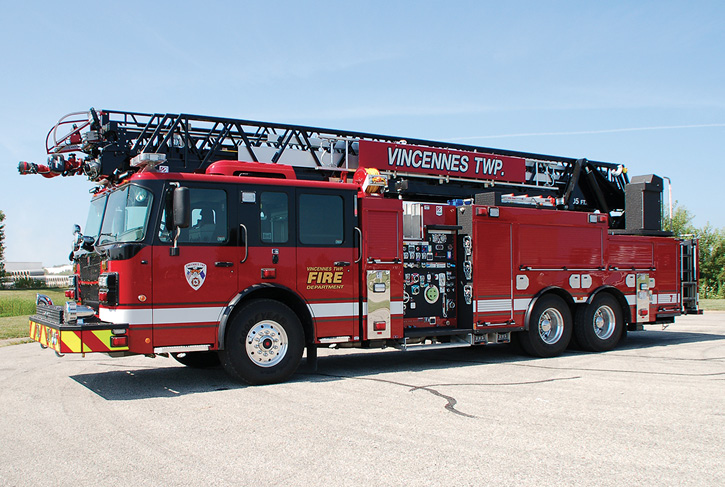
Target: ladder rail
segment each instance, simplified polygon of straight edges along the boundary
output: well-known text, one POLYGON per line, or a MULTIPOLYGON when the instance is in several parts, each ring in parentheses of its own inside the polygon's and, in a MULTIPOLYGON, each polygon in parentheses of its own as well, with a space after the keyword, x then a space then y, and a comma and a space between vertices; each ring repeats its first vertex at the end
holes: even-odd
MULTIPOLYGON (((203 172, 213 163, 220 160, 250 160, 254 162, 279 163, 300 167, 300 172, 337 170, 341 173, 356 169, 360 141, 370 141, 481 154, 485 157, 496 156, 520 158, 525 161, 525 178, 517 183, 483 178, 467 181, 459 176, 430 174, 430 178, 420 173, 406 173, 394 167, 380 171, 396 179, 400 174, 412 182, 437 179, 441 182, 457 182, 461 187, 457 189, 451 187, 451 193, 471 195, 494 186, 509 188, 518 193, 530 192, 555 196, 564 208, 611 213, 624 211, 624 187, 629 181, 621 165, 613 163, 422 139, 299 125, 189 114, 149 113, 91 109, 88 114, 89 131, 85 133, 82 144, 76 143, 80 137, 79 130, 75 125, 68 136, 57 137, 58 127, 68 127, 69 120, 63 118, 52 130, 54 145, 47 147, 48 153, 81 152, 88 154, 93 171, 83 170, 92 180, 101 181, 107 179, 114 183, 117 177, 128 173, 132 159, 140 153, 162 153, 166 155, 166 166, 170 172, 203 172)), ((430 194, 411 191, 410 195, 445 197, 445 189, 439 188, 430 194)), ((416 184, 420 191, 432 190, 423 184, 416 184)))
MULTIPOLYGON (((140 118, 144 117, 149 120, 143 125, 156 130, 158 123, 154 125, 154 119, 159 117, 177 119, 186 123, 195 122, 220 124, 224 127, 235 126, 238 134, 245 133, 247 137, 252 136, 249 141, 253 146, 262 140, 261 135, 271 133, 276 134, 280 131, 292 130, 300 133, 329 135, 341 138, 349 138, 391 142, 397 142, 404 141, 409 144, 436 148, 476 152, 535 160, 561 163, 567 165, 573 165, 577 160, 576 158, 557 156, 456 143, 406 137, 309 126, 257 121, 253 120, 186 114, 153 114, 107 110, 100 111, 109 117, 109 121, 115 121, 126 126, 129 133, 134 134, 134 126, 141 126, 140 118), (245 131, 242 127, 256 128, 264 130, 263 134, 245 131)), ((596 167, 617 170, 621 164, 591 160, 587 161, 596 167)), ((217 133, 222 130, 212 128, 205 130, 198 126, 198 135, 217 133)), ((143 139, 144 131, 138 133, 139 139, 143 139)), ((138 150, 138 144, 133 147, 138 150)), ((190 136, 194 133, 189 131, 190 136)))

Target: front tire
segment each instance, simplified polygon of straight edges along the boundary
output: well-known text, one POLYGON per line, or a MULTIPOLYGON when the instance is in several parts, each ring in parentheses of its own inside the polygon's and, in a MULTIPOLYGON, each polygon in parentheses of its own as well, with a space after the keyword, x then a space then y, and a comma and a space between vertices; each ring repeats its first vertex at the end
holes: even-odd
POLYGON ((559 355, 565 350, 571 340, 572 332, 572 322, 571 311, 563 299, 551 293, 538 299, 530 316, 528 331, 519 333, 520 343, 523 349, 530 355, 537 357, 551 357, 559 355))
POLYGON ((219 353, 224 368, 232 377, 252 385, 278 383, 287 380, 296 370, 300 363, 304 347, 304 333, 299 319, 289 307, 277 301, 267 299, 253 300, 243 307, 232 321, 225 340, 225 349, 219 353))
POLYGON ((615 298, 608 294, 602 294, 594 298, 591 304, 578 309, 576 315, 574 333, 577 341, 583 350, 598 352, 612 350, 620 340, 624 328, 623 315, 621 307, 615 298))

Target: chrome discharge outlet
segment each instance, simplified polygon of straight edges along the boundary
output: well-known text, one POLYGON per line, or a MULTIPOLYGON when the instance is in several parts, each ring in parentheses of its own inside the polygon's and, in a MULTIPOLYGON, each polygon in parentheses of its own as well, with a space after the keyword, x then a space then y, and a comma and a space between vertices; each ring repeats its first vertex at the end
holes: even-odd
POLYGON ((95 315, 95 312, 93 308, 86 306, 77 304, 73 302, 66 302, 65 307, 64 315, 64 319, 65 323, 75 323, 79 319, 87 318, 95 315))

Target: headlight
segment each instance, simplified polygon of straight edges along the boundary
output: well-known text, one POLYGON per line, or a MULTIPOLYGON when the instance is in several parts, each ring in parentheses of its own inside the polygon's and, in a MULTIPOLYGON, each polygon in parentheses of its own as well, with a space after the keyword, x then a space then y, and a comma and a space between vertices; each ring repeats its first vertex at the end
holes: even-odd
POLYGON ((99 276, 99 302, 106 305, 114 306, 118 304, 118 273, 104 273, 99 276))

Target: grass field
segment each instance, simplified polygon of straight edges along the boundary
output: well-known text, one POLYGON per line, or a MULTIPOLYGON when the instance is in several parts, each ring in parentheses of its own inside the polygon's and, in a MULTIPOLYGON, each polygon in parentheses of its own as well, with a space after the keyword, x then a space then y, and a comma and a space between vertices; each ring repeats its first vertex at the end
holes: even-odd
POLYGON ((28 316, 35 314, 35 302, 37 293, 45 294, 51 298, 54 303, 61 304, 66 300, 63 289, 45 289, 43 290, 0 290, 0 340, 15 338, 22 338, 27 337, 29 330, 28 316))
POLYGON ((28 336, 29 330, 29 323, 28 316, 15 316, 13 317, 4 317, 0 318, 0 340, 16 338, 23 338, 28 337, 26 341, 32 341, 28 336))
POLYGON ((34 314, 35 310, 36 293, 44 294, 48 296, 56 303, 61 304, 65 302, 64 289, 45 289, 43 290, 4 290, 0 291, 0 317, 8 317, 34 314))
POLYGON ((709 311, 725 311, 725 299, 700 299, 700 308, 709 311))

